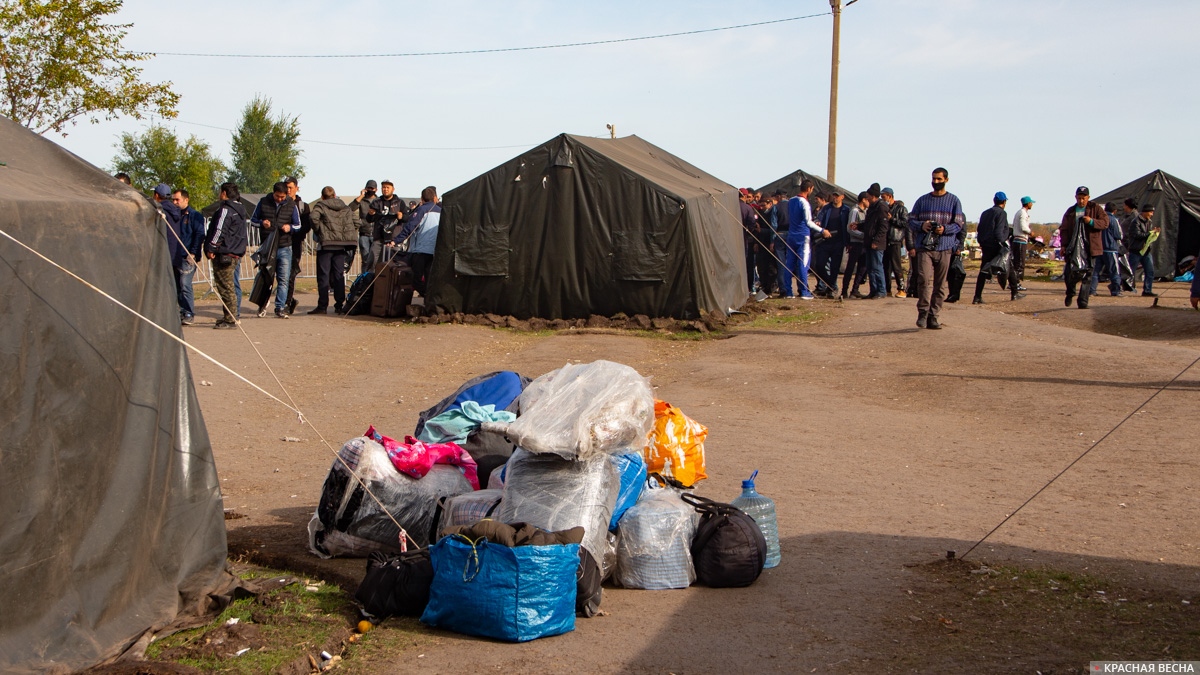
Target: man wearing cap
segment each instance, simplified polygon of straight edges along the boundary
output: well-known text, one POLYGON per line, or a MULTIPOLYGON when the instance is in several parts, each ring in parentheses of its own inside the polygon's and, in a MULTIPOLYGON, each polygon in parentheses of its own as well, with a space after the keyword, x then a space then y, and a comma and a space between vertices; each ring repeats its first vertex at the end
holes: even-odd
POLYGON ((1085 185, 1076 189, 1076 204, 1064 213, 1060 226, 1065 262, 1063 278, 1066 286, 1065 306, 1069 307, 1076 296, 1076 287, 1078 286, 1077 306, 1081 309, 1087 309, 1093 258, 1103 255, 1102 231, 1109 227, 1109 219, 1101 206, 1090 202, 1090 191, 1085 185))
POLYGON ((1030 196, 1021 197, 1021 207, 1014 216, 1012 231, 1012 266, 1018 280, 1017 291, 1024 291, 1024 287, 1020 285, 1023 280, 1024 268, 1029 240, 1031 233, 1030 218, 1032 206, 1036 203, 1030 196))
POLYGON ((360 269, 364 271, 373 269, 374 261, 372 253, 372 244, 373 224, 369 217, 370 205, 376 197, 378 186, 375 180, 368 180, 357 198, 348 205, 357 211, 359 221, 358 240, 358 248, 361 260, 360 269))
POLYGON ((937 167, 931 174, 932 192, 923 195, 916 200, 909 216, 909 227, 913 234, 917 255, 917 268, 918 316, 916 324, 919 328, 941 329, 939 315, 947 293, 947 280, 952 258, 958 245, 958 234, 964 230, 965 218, 959 198, 947 191, 948 171, 942 167, 937 167))
POLYGON ((372 235, 372 247, 373 259, 376 264, 383 262, 383 248, 386 242, 390 241, 396 225, 405 221, 408 211, 403 200, 394 194, 394 184, 386 179, 380 182, 381 196, 373 200, 368 207, 368 217, 373 224, 372 235))
POLYGON ((1152 204, 1146 203, 1141 206, 1140 214, 1132 214, 1125 221, 1125 235, 1124 242, 1127 249, 1131 272, 1130 284, 1134 282, 1132 275, 1141 266, 1144 275, 1142 297, 1156 297, 1157 294, 1152 291, 1154 269, 1149 240, 1152 233, 1158 234, 1159 228, 1153 227, 1153 218, 1155 209, 1152 204))
POLYGON ((181 308, 181 324, 191 326, 194 322, 194 303, 193 280, 197 268, 195 264, 201 260, 203 243, 205 232, 205 217, 190 206, 190 196, 187 190, 181 188, 173 191, 172 201, 180 210, 180 232, 188 255, 184 260, 185 266, 177 271, 177 285, 179 292, 178 300, 181 308))
POLYGON ((863 222, 864 238, 864 249, 866 254, 869 289, 868 299, 887 298, 886 283, 884 276, 884 255, 887 245, 890 211, 886 202, 881 199, 882 192, 879 183, 873 183, 867 191, 868 208, 863 222))
POLYGON ((892 282, 895 281, 895 297, 902 298, 906 297, 906 286, 903 271, 903 259, 905 251, 912 248, 910 244, 911 236, 907 225, 908 211, 903 202, 895 200, 893 188, 884 187, 880 198, 888 205, 888 226, 887 247, 884 257, 884 275, 887 295, 892 296, 892 282))
POLYGON ((1010 262, 1011 255, 1003 250, 1011 235, 1006 211, 1007 195, 1003 192, 997 192, 994 196, 994 206, 981 214, 977 229, 977 239, 982 251, 982 266, 977 278, 975 293, 972 304, 983 304, 982 294, 985 284, 992 275, 992 271, 985 271, 999 256, 1004 256, 1003 264, 1007 271, 1005 277, 1011 293, 1011 299, 1016 300, 1025 296, 1018 291, 1019 284, 1015 272, 1010 262))

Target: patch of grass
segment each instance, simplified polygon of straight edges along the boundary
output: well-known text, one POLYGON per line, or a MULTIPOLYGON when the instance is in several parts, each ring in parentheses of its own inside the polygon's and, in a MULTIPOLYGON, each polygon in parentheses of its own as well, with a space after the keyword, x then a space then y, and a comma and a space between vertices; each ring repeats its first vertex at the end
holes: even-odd
POLYGON ((739 324, 738 328, 776 328, 793 327, 801 325, 818 323, 829 315, 825 312, 811 311, 804 311, 797 313, 763 314, 746 323, 739 324))
MULTIPOLYGON (((324 650, 339 654, 342 639, 348 636, 357 614, 352 600, 337 586, 316 582, 316 591, 305 590, 308 584, 298 582, 265 592, 257 597, 236 600, 208 625, 174 634, 150 644, 146 652, 147 659, 171 661, 201 669, 206 672, 240 673, 251 674, 277 671, 296 660, 324 650), (246 648, 250 648, 239 657, 235 653, 246 648), (234 625, 225 625, 234 618, 239 621, 234 625)), ((290 576, 285 573, 263 568, 250 568, 239 573, 243 579, 251 580, 290 576)))

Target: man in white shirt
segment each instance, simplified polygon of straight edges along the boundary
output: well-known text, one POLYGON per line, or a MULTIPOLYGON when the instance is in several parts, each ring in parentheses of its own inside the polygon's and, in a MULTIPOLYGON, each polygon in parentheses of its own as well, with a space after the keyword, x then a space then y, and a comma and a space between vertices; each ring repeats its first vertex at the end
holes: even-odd
MULTIPOLYGON (((1019 284, 1023 281, 1024 268, 1031 231, 1030 224, 1030 213, 1035 200, 1028 196, 1023 196, 1021 200, 1021 208, 1015 213, 1013 221, 1011 254, 1012 266, 1019 284)), ((1026 290, 1022 285, 1018 285, 1017 291, 1026 290)))

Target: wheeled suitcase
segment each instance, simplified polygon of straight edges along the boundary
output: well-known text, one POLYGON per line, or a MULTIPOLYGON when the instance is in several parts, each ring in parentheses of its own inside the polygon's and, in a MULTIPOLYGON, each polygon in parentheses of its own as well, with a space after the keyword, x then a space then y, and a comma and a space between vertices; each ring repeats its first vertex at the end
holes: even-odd
POLYGON ((399 253, 390 253, 385 247, 384 254, 385 260, 375 267, 376 279, 372 296, 371 316, 387 318, 404 316, 408 305, 412 302, 414 291, 412 269, 399 253))

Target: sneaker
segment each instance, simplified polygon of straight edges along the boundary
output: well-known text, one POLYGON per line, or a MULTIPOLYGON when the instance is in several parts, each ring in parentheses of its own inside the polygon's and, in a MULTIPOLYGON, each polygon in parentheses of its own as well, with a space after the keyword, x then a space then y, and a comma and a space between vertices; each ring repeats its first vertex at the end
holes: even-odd
POLYGON ((257 313, 258 318, 262 318, 266 316, 266 309, 261 307, 257 313))
POLYGON ((181 324, 186 326, 194 324, 194 315, 182 315, 181 318, 181 324))
POLYGON ((1075 296, 1069 293, 1065 297, 1064 306, 1069 308, 1070 307, 1075 296))
POLYGON ((919 328, 927 328, 928 321, 928 317, 927 312, 923 311, 918 312, 918 317, 916 321, 916 326, 919 328))
POLYGON ((851 298, 858 299, 863 299, 867 297, 857 290, 854 290, 850 295, 851 298))
POLYGON ((1018 292, 1013 294, 1012 295, 1010 299, 1013 301, 1021 299, 1026 297, 1026 295, 1027 294, 1018 292))
POLYGON ((289 319, 289 314, 282 310, 275 310, 275 317, 283 319, 289 319))
POLYGON ((942 328, 936 316, 930 314, 927 319, 927 328, 936 330, 942 328))
POLYGON ((814 295, 808 294, 810 295, 801 295, 800 294, 799 299, 804 300, 809 300, 809 301, 814 299, 814 295))
POLYGON ((1142 297, 1158 297, 1158 294, 1150 291, 1143 291, 1141 294, 1142 297))
POLYGON ((219 320, 214 324, 213 328, 218 330, 225 329, 234 329, 237 327, 237 323, 223 320, 219 320))
POLYGON ((1118 292, 1119 293, 1115 293, 1111 294, 1111 297, 1125 297, 1124 293, 1118 292))
POLYGON ((1017 288, 1018 292, 1023 292, 1028 290, 1027 288, 1022 285, 1019 284, 1017 288))
POLYGON ((973 305, 984 304, 984 302, 982 298, 977 296, 973 298, 972 303, 973 305))
POLYGON ((901 290, 897 291, 896 292, 895 297, 898 298, 906 298, 907 296, 905 291, 901 290))
POLYGON ((344 314, 344 308, 342 303, 337 303, 334 308, 335 314, 340 315, 344 314))
POLYGON ((322 315, 327 314, 328 310, 328 306, 318 306, 306 313, 309 315, 322 315))

